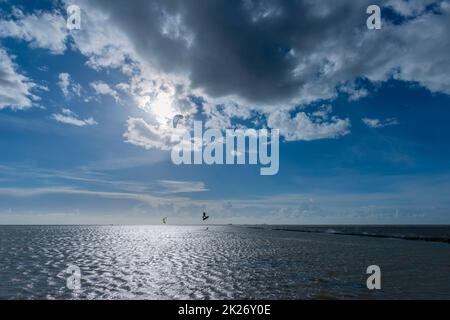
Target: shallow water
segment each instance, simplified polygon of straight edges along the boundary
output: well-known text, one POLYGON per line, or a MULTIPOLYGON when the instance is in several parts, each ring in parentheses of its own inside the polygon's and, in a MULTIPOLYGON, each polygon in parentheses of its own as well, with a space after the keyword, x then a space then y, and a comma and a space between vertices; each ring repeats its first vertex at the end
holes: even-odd
POLYGON ((277 227, 261 229, 255 229, 242 226, 209 226, 208 230, 199 226, 0 226, 0 299, 313 299, 408 299, 450 299, 450 244, 444 243, 317 233, 293 232, 281 230, 277 227), (369 291, 366 286, 366 267, 373 264, 380 265, 382 273, 382 290, 369 291), (70 263, 81 267, 81 290, 70 290, 66 287, 67 267, 70 263))

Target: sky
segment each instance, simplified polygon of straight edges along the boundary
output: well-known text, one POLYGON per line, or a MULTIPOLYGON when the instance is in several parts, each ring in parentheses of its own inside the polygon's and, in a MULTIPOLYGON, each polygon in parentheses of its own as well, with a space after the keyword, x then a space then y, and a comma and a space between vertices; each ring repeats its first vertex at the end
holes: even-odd
POLYGON ((200 224, 203 210, 210 215, 209 223, 258 224, 428 224, 450 223, 450 125, 450 1, 411 0, 365 1, 340 0, 336 1, 196 0, 132 1, 111 0, 37 1, 0 1, 0 224, 161 224, 164 216, 173 224, 200 224), (179 141, 174 141, 172 119, 177 114, 184 115, 178 129, 190 133, 193 121, 202 121, 205 129, 280 129, 279 173, 261 177, 258 165, 176 165, 171 162, 170 151, 179 141), (373 3, 381 7, 381 29, 368 29, 366 8, 373 3), (80 7, 80 30, 67 29, 68 8, 71 4, 80 7))

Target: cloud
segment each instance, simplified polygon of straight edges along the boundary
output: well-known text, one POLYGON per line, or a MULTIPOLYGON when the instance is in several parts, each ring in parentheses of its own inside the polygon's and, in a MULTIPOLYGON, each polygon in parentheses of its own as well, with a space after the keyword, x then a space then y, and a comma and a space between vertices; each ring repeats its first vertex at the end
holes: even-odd
POLYGON ((201 192, 208 191, 208 190, 203 182, 183 181, 163 180, 159 180, 158 183, 160 186, 164 188, 166 193, 180 193, 201 192))
POLYGON ((339 91, 348 95, 349 102, 350 101, 356 101, 362 98, 367 96, 369 93, 367 89, 363 88, 358 88, 353 84, 346 84, 340 87, 339 86, 339 91))
POLYGON ((28 78, 17 71, 17 67, 6 51, 0 47, 0 109, 9 108, 16 110, 21 110, 28 109, 34 106, 39 97, 33 94, 32 90, 38 86, 28 78))
POLYGON ((419 15, 424 13, 427 7, 433 4, 437 4, 436 0, 416 0, 412 1, 402 0, 387 0, 386 6, 391 8, 399 14, 405 17, 410 17, 419 15))
MULTIPOLYGON (((93 171, 91 165, 89 169, 85 167, 66 170, 59 170, 39 168, 25 165, 9 166, 0 166, 1 172, 0 177, 0 181, 8 182, 13 181, 29 184, 30 180, 39 181, 51 181, 50 185, 58 184, 58 186, 66 188, 81 187, 100 189, 118 192, 141 193, 148 193, 162 195, 170 195, 178 193, 197 192, 202 192, 208 190, 203 182, 195 181, 159 180, 155 181, 141 180, 143 181, 136 180, 118 179, 108 174, 105 174, 105 171, 128 168, 130 158, 127 159, 111 157, 104 161, 97 162, 93 171)), ((152 163, 147 156, 146 158, 133 159, 134 163, 137 159, 141 165, 145 164, 147 165, 152 163)))
MULTIPOLYGON (((370 95, 369 88, 356 85, 362 79, 374 85, 393 79, 415 83, 431 91, 449 94, 450 70, 450 39, 446 31, 450 28, 450 1, 436 1, 432 10, 428 10, 430 1, 421 0, 407 1, 392 0, 385 5, 397 14, 407 18, 393 24, 388 16, 383 16, 383 29, 375 31, 366 29, 366 9, 371 1, 336 1, 332 2, 247 0, 243 1, 205 1, 159 0, 152 1, 136 0, 131 7, 119 0, 81 0, 77 2, 83 10, 83 30, 72 34, 74 45, 88 60, 88 65, 96 69, 111 68, 121 70, 129 79, 129 92, 137 106, 146 112, 161 125, 179 112, 187 118, 202 110, 208 127, 224 128, 236 126, 243 120, 269 127, 287 125, 282 133, 288 141, 341 137, 349 132, 349 120, 330 115, 331 120, 319 122, 306 113, 297 113, 293 119, 291 115, 296 108, 324 102, 331 103, 341 94, 346 94, 351 102, 370 95), (192 103, 190 96, 202 101, 200 108, 192 103), (428 30, 434 30, 432 37, 428 30)), ((128 139, 144 146, 167 149, 169 140, 153 132, 152 137, 160 136, 158 143, 143 143, 143 139, 128 139)))
MULTIPOLYGON (((70 34, 74 44, 74 48, 78 49, 80 53, 88 58, 87 65, 96 70, 100 70, 106 68, 117 68, 130 75, 134 68, 132 64, 136 62, 139 58, 137 57, 132 44, 126 35, 111 19, 109 15, 104 11, 102 7, 94 7, 88 2, 82 2, 76 3, 82 8, 82 29, 70 34)), ((74 4, 71 1, 66 1, 66 5, 74 4)))
MULTIPOLYGON (((371 1, 341 1, 324 4, 311 1, 245 1, 241 2, 221 1, 205 4, 201 1, 155 1, 151 3, 139 0, 132 6, 126 6, 122 1, 97 0, 81 3, 88 7, 100 8, 109 18, 106 22, 115 24, 135 46, 137 54, 152 65, 166 72, 188 74, 193 88, 201 88, 211 97, 234 95, 254 104, 267 104, 292 103, 306 101, 300 94, 312 82, 315 87, 322 87, 317 93, 327 94, 313 98, 332 98, 339 84, 363 76, 385 80, 391 76, 393 69, 398 68, 398 75, 408 81, 417 81, 434 91, 426 82, 436 76, 428 69, 411 79, 407 76, 410 63, 422 61, 420 51, 425 51, 444 58, 442 54, 436 53, 432 48, 437 45, 449 46, 450 42, 444 31, 448 23, 448 2, 443 2, 440 16, 431 11, 401 25, 386 25, 385 30, 376 34, 365 29, 366 8, 371 1), (424 26, 434 26, 439 32, 433 37, 429 37, 424 26), (192 34, 190 45, 186 45, 186 37, 179 33, 182 28, 192 34), (373 50, 384 42, 383 51, 373 50), (418 54, 408 48, 421 49, 418 54), (405 52, 406 58, 394 53, 405 52), (166 25, 174 25, 168 32, 166 25), (426 46, 417 45, 425 40, 426 46)), ((402 2, 403 8, 417 6, 417 1, 402 2)), ((442 77, 449 72, 437 71, 442 77)))
POLYGON ((91 86, 98 95, 108 95, 113 97, 116 102, 120 101, 119 100, 119 94, 106 83, 101 81, 99 81, 91 83, 91 86))
POLYGON ((70 74, 66 73, 60 73, 59 76, 59 80, 58 85, 60 88, 63 94, 66 98, 70 96, 72 94, 79 96, 80 96, 82 87, 81 86, 81 85, 71 80, 71 78, 70 74))
POLYGON ((154 148, 164 150, 169 150, 180 143, 182 135, 185 133, 186 129, 181 126, 177 126, 177 128, 173 128, 169 125, 165 124, 152 124, 148 123, 142 118, 130 118, 127 121, 127 130, 124 134, 126 142, 143 147, 146 149, 154 148))
POLYGON ((14 9, 12 20, 0 20, 0 37, 11 37, 29 42, 32 47, 49 49, 52 54, 62 54, 66 49, 66 41, 67 33, 66 22, 63 16, 55 12, 51 13, 47 12, 39 12, 28 15, 24 15, 19 9, 14 9))
POLYGON ((379 128, 396 125, 398 124, 398 120, 395 118, 390 118, 383 120, 372 118, 374 119, 368 118, 363 118, 362 121, 364 124, 371 128, 379 128))
POLYGON ((56 114, 52 114, 52 119, 65 124, 82 127, 85 126, 90 126, 98 124, 92 117, 87 119, 81 119, 73 112, 69 109, 63 108, 61 112, 61 113, 56 114))
POLYGON ((268 120, 268 125, 272 128, 279 128, 281 133, 287 141, 293 141, 300 140, 309 141, 321 139, 337 138, 346 135, 350 133, 350 123, 349 119, 341 119, 334 117, 329 118, 330 109, 323 109, 312 114, 308 114, 304 112, 298 112, 292 119, 289 114, 284 112, 274 112, 269 115, 268 120))
POLYGON ((29 197, 38 196, 46 194, 66 194, 79 195, 94 196, 113 199, 118 199, 133 200, 145 202, 151 202, 162 198, 159 198, 144 194, 133 193, 119 192, 96 191, 88 190, 77 189, 72 187, 57 187, 53 188, 0 188, 0 194, 18 197, 29 197))
MULTIPOLYGON (((157 196, 145 191, 121 191, 85 189, 68 185, 31 188, 0 188, 0 214, 5 215, 2 209, 10 212, 9 208, 13 208, 15 216, 28 212, 26 223, 43 223, 37 216, 60 210, 58 199, 63 202, 66 209, 79 208, 83 204, 101 204, 109 216, 104 220, 115 221, 122 219, 127 224, 134 218, 134 214, 123 217, 119 213, 127 212, 138 214, 139 223, 145 223, 155 217, 160 222, 162 212, 169 212, 172 222, 184 218, 183 223, 192 223, 199 220, 199 213, 206 209, 214 213, 212 217, 216 223, 310 223, 314 224, 333 223, 386 223, 407 221, 423 223, 437 220, 448 224, 448 203, 447 198, 448 180, 440 176, 395 176, 379 176, 375 181, 381 190, 367 192, 360 190, 349 192, 338 188, 330 193, 330 180, 323 181, 325 188, 316 189, 312 192, 279 194, 265 197, 247 197, 216 199, 196 199, 169 193, 157 196), (36 209, 36 197, 42 197, 46 205, 42 208, 36 209), (400 213, 402 220, 397 220, 400 213)), ((195 189, 202 193, 202 182, 162 180, 158 184, 165 184, 174 190, 178 188, 182 192, 195 189)), ((85 223, 90 217, 99 215, 98 206, 94 206, 93 210, 87 206, 76 218, 74 223, 85 223)), ((374 185, 374 177, 357 175, 346 181, 369 182, 374 185)), ((69 223, 65 220, 61 223, 69 223)), ((67 219, 67 215, 62 216, 67 219)))
POLYGON ((130 88, 130 85, 126 83, 119 83, 115 85, 115 89, 116 88, 121 91, 125 92, 129 92, 130 88))

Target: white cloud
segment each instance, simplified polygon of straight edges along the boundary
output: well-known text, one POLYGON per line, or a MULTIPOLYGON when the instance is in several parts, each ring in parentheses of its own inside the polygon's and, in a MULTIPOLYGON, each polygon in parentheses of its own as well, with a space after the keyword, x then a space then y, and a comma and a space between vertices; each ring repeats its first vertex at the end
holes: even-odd
POLYGON ((363 88, 359 88, 357 87, 353 84, 345 84, 339 88, 339 91, 343 93, 347 93, 349 101, 356 101, 362 98, 367 96, 369 93, 367 89, 363 88))
POLYGON ((147 112, 150 118, 154 121, 160 124, 170 123, 175 115, 180 114, 187 116, 196 112, 197 108, 191 100, 189 96, 191 93, 188 82, 182 77, 159 74, 147 65, 140 65, 139 68, 131 78, 130 83, 130 92, 137 107, 147 112))
POLYGON ((120 101, 119 100, 119 94, 106 83, 101 81, 99 81, 91 83, 91 86, 98 95, 108 95, 113 97, 116 102, 120 101))
POLYGON ((330 105, 322 105, 318 110, 310 114, 314 117, 318 118, 320 122, 320 120, 324 120, 324 121, 329 119, 331 115, 332 111, 332 106, 330 105))
MULTIPOLYGON (((83 8, 82 25, 82 29, 71 34, 75 47, 82 54, 88 58, 87 64, 94 69, 97 70, 104 68, 121 68, 124 73, 129 73, 133 67, 127 62, 138 60, 132 44, 128 38, 101 8, 92 7, 90 3, 80 3, 79 6, 83 8)), ((67 4, 71 3, 67 0, 67 4)))
POLYGON ((66 44, 65 44, 67 33, 66 22, 63 16, 57 13, 40 12, 29 15, 24 15, 20 10, 16 9, 14 12, 14 19, 10 20, 0 20, 0 37, 11 37, 23 40, 29 42, 32 47, 49 49, 54 54, 62 54, 66 49, 66 44))
POLYGON ((252 115, 252 109, 238 103, 234 101, 231 97, 230 99, 213 99, 203 104, 203 111, 207 119, 205 125, 205 127, 217 129, 222 130, 233 127, 232 120, 233 117, 245 120, 251 119, 252 115))
POLYGON ((173 193, 173 194, 177 193, 181 193, 200 192, 208 191, 208 190, 203 182, 187 181, 182 181, 164 180, 160 180, 159 179, 158 184, 165 189, 165 193, 173 193))
POLYGON ((17 110, 22 110, 30 108, 34 106, 34 102, 40 98, 36 96, 31 91, 38 86, 28 78, 17 71, 17 67, 9 55, 4 49, 0 48, 0 109, 9 108, 17 110))
POLYGON ((390 126, 397 125, 398 123, 397 119, 393 118, 390 118, 383 120, 372 118, 374 119, 368 118, 363 118, 362 121, 364 124, 371 128, 380 128, 390 126))
POLYGON ((77 126, 81 127, 86 126, 90 126, 98 124, 92 117, 87 119, 80 119, 77 114, 76 114, 69 109, 65 108, 63 108, 60 113, 56 114, 52 114, 52 119, 65 124, 77 126))
POLYGON ((115 85, 115 89, 116 88, 121 91, 127 93, 128 93, 130 89, 130 85, 126 83, 119 83, 115 85))
POLYGON ((62 73, 60 74, 59 75, 59 80, 58 84, 65 97, 67 97, 69 94, 70 76, 68 73, 62 73))
POLYGON ((422 14, 425 10, 428 5, 435 3, 435 0, 387 0, 386 6, 391 8, 395 11, 403 16, 408 17, 416 16, 422 14))
POLYGON ((297 113, 292 119, 288 113, 279 111, 281 112, 272 112, 268 117, 268 126, 274 129, 280 129, 280 133, 285 137, 286 141, 294 141, 298 140, 309 141, 321 139, 337 138, 346 135, 350 133, 350 121, 347 119, 339 119, 333 116, 329 121, 324 121, 322 114, 314 116, 314 115, 303 112, 297 113))
POLYGON ((81 85, 77 83, 72 80, 70 74, 66 73, 60 73, 59 76, 59 80, 58 85, 66 98, 70 96, 72 94, 79 96, 81 95, 81 89, 82 89, 81 85))
POLYGON ((174 128, 167 124, 150 124, 141 118, 129 118, 127 122, 127 130, 124 134, 126 142, 149 149, 154 148, 164 150, 169 150, 174 146, 179 144, 182 136, 187 130, 180 125, 174 128))

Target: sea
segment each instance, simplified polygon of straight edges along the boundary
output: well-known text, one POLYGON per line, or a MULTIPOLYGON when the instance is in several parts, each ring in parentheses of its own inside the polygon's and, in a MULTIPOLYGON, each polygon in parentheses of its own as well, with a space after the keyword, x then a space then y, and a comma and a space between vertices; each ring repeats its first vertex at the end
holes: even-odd
POLYGON ((330 299, 450 299, 450 226, 330 226, 233 225, 185 226, 168 225, 154 226, 99 225, 95 226, 0 226, 0 299, 160 299, 330 299), (380 289, 369 290, 367 286, 367 268, 373 264, 380 268, 380 289), (77 286, 70 285, 76 275, 77 286))

